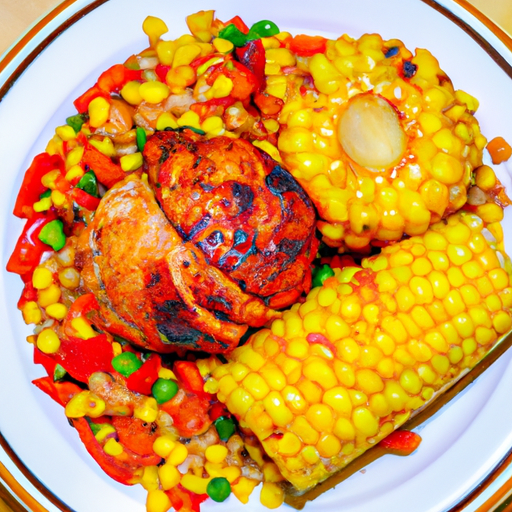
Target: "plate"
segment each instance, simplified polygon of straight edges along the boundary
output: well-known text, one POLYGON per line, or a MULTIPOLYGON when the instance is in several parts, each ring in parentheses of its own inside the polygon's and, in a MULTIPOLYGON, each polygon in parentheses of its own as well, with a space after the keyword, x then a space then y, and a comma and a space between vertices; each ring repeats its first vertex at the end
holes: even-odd
MULTIPOLYGON (((428 1, 374 0, 295 0, 291 9, 289 2, 249 2, 189 0, 181 3, 158 0, 116 0, 89 2, 81 0, 64 2, 38 33, 27 39, 18 53, 2 63, 0 87, 11 87, 0 103, 0 159, 1 165, 0 210, 1 269, 5 265, 23 225, 10 215, 22 177, 32 158, 44 149, 55 128, 74 112, 72 100, 93 83, 100 72, 148 45, 140 26, 147 15, 159 16, 170 27, 169 39, 187 32, 185 17, 199 10, 214 8, 219 19, 228 19, 237 14, 250 24, 264 18, 273 20, 283 30, 336 37, 345 32, 356 38, 366 32, 379 32, 384 39, 401 38, 409 49, 427 48, 436 56, 456 87, 464 90, 481 100, 477 117, 488 140, 499 135, 512 142, 512 95, 512 51, 489 28, 453 0, 428 1)), ((416 429, 424 439, 419 449, 407 458, 385 456, 306 506, 305 511, 365 512, 369 510, 392 510, 396 512, 441 512, 453 509, 493 472, 512 447, 512 407, 508 406, 512 381, 512 351, 508 351, 493 366, 431 419, 416 429)), ((125 487, 109 479, 88 455, 58 405, 35 388, 30 381, 43 375, 43 369, 32 364, 31 346, 23 340, 31 333, 15 307, 23 285, 18 277, 3 271, 0 277, 0 316, 3 334, 0 346, 0 431, 3 437, 0 460, 47 510, 143 512, 146 492, 139 486, 125 487)), ((240 504, 234 496, 222 504, 206 503, 202 510, 240 511, 240 504)), ((512 191, 510 163, 494 167, 504 185, 512 191)), ((511 212, 506 210, 505 228, 508 250, 512 250, 511 212)), ((264 510, 255 491, 244 510, 250 512, 264 510)), ((478 502, 470 500, 467 510, 475 510, 478 502)))

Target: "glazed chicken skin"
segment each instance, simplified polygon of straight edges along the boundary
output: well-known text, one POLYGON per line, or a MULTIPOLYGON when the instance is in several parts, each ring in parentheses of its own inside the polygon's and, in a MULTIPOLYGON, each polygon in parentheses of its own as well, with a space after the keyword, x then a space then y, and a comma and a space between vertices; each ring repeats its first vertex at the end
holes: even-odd
POLYGON ((76 262, 81 267, 84 291, 94 293, 101 308, 93 319, 98 326, 143 348, 164 353, 182 349, 206 351, 212 353, 226 352, 235 347, 249 326, 258 327, 277 315, 259 299, 244 292, 219 270, 207 264, 201 251, 189 242, 184 242, 165 217, 147 184, 136 175, 131 175, 111 188, 103 198, 92 222, 79 238, 76 262))
POLYGON ((190 241, 202 250, 208 263, 217 267, 234 279, 244 291, 262 298, 269 307, 280 309, 294 303, 302 293, 310 288, 310 265, 316 254, 318 244, 315 234, 316 213, 312 203, 302 188, 289 173, 248 141, 221 136, 208 139, 188 130, 181 133, 170 131, 158 132, 146 142, 144 155, 150 182, 166 216, 184 240, 190 241))

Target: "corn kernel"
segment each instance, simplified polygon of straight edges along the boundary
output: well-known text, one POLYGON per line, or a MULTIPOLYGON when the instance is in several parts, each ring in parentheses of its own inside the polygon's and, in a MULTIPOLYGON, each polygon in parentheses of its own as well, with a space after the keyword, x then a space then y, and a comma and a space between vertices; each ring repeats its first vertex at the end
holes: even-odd
POLYGON ((89 118, 89 123, 91 127, 96 128, 100 127, 108 121, 110 113, 110 104, 105 98, 101 97, 97 97, 92 100, 89 104, 88 108, 89 118))
POLYGON ((49 328, 45 328, 38 334, 37 339, 37 346, 43 353, 50 354, 56 353, 60 347, 60 340, 58 336, 53 329, 49 328))
POLYGON ((188 450, 186 446, 178 442, 177 441, 175 445, 172 449, 167 458, 167 462, 175 466, 178 466, 184 462, 188 455, 188 450))
POLYGON ((146 422, 150 423, 155 421, 158 415, 158 405, 156 401, 153 397, 149 397, 145 399, 142 405, 135 407, 134 411, 133 416, 146 422))
POLYGON ((153 451, 158 455, 164 458, 167 458, 171 451, 172 451, 176 444, 175 440, 172 436, 168 435, 164 435, 157 437, 153 444, 153 451))
POLYGON ((143 100, 149 103, 154 104, 159 103, 168 97, 170 93, 169 87, 165 84, 159 81, 154 80, 142 83, 139 88, 139 93, 143 100))
POLYGON ((60 303, 55 303, 46 307, 45 311, 48 316, 54 318, 58 320, 60 320, 64 319, 67 313, 67 308, 64 304, 60 303))
POLYGON ((53 274, 48 268, 39 266, 34 271, 32 278, 32 283, 34 287, 39 290, 44 289, 50 286, 53 282, 53 274))
POLYGON ((264 482, 261 489, 260 494, 260 501, 263 506, 270 509, 274 509, 279 507, 283 504, 284 500, 284 492, 283 488, 275 483, 269 482, 264 482))
POLYGON ((113 438, 109 438, 105 444, 103 448, 105 452, 109 455, 115 456, 119 456, 124 450, 122 445, 113 438))
POLYGON ((125 155, 120 158, 120 164, 123 171, 128 172, 134 171, 140 168, 143 164, 143 155, 139 152, 134 153, 125 155))
POLYGON ((159 489, 149 490, 146 501, 146 508, 147 512, 167 512, 171 507, 171 502, 169 498, 165 492, 159 489))

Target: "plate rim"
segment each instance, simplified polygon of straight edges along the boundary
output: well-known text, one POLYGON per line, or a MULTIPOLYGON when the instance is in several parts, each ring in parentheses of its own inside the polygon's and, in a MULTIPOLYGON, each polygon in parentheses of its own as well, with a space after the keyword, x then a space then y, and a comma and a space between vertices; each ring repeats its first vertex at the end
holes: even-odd
MULTIPOLYGON (((23 73, 39 55, 61 34, 82 18, 110 0, 64 0, 33 23, 0 57, 0 103, 23 73)), ((437 11, 475 40, 503 71, 512 79, 512 36, 467 0, 419 0, 424 4, 437 11), (511 54, 506 57, 494 45, 472 25, 481 25, 511 54), (457 8, 461 8, 466 18, 468 14, 471 22, 456 13, 457 8)), ((19 503, 33 512, 49 512, 40 502, 42 496, 62 512, 73 512, 73 510, 61 500, 37 478, 16 454, 0 431, 0 448, 12 464, 7 467, 0 461, 0 483, 13 497, 19 503)), ((481 512, 495 510, 512 496, 512 446, 498 463, 473 490, 461 498, 459 503, 450 508, 447 512, 460 512, 470 505, 479 502, 475 512, 481 512), (500 481, 505 478, 505 482, 500 481)))

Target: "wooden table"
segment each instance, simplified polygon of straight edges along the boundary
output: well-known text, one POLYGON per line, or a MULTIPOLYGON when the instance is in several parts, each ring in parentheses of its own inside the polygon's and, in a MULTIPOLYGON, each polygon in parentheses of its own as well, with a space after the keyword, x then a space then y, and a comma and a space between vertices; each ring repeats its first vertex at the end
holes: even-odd
MULTIPOLYGON (((29 27, 48 12, 61 3, 60 0, 0 0, 0 56, 9 49, 25 32, 29 27)), ((503 29, 512 35, 512 0, 467 0, 503 29)), ((12 499, 6 488, 0 483, 0 512, 16 512, 23 509, 12 499)))
MULTIPOLYGON (((25 31, 25 30, 43 15, 60 3, 60 0, 0 0, 0 55, 10 47, 25 31)), ((469 0, 469 2, 479 9, 491 19, 512 35, 512 0, 469 0)))

